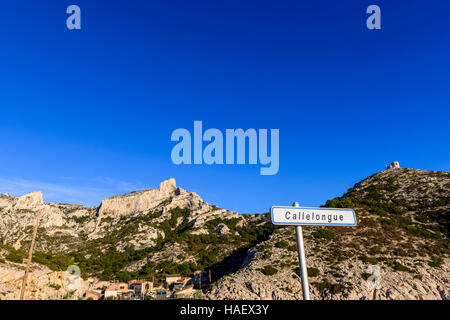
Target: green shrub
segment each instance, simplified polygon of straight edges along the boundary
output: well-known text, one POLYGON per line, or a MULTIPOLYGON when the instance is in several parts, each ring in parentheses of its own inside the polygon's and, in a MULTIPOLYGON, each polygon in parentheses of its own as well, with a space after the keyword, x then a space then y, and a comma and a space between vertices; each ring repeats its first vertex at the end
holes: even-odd
POLYGON ((343 197, 341 198, 335 198, 327 201, 325 205, 325 207, 332 208, 353 208, 356 206, 355 205, 351 199, 347 197, 343 197))
POLYGON ((52 289, 59 290, 61 287, 61 285, 55 284, 49 284, 49 287, 54 288, 52 289))
POLYGON ((62 254, 55 254, 48 252, 38 252, 33 253, 32 261, 40 264, 45 265, 50 269, 54 271, 62 271, 66 270, 70 265, 74 264, 73 258, 62 254))
POLYGON ((412 273, 412 270, 411 270, 405 266, 401 264, 398 262, 394 262, 393 265, 393 270, 395 271, 408 272, 412 273))
POLYGON ((324 293, 328 292, 332 294, 343 293, 352 287, 343 283, 331 283, 328 279, 324 278, 322 282, 316 282, 310 283, 314 286, 320 291, 324 293))
POLYGON ((314 237, 318 239, 325 239, 329 240, 335 238, 336 234, 335 231, 328 229, 324 228, 320 228, 320 229, 313 233, 314 237))
POLYGON ((361 272, 361 277, 365 280, 366 280, 372 275, 369 273, 363 272, 362 274, 361 272))
POLYGON ((266 259, 270 259, 271 255, 272 255, 270 251, 264 251, 264 258, 266 259))
POLYGON ((115 273, 115 277, 118 281, 123 282, 128 282, 133 279, 137 277, 132 273, 128 271, 127 271, 122 270, 115 273))
POLYGON ((360 248, 360 245, 359 244, 355 242, 352 242, 347 245, 351 248, 358 249, 360 248))
POLYGON ((443 258, 441 257, 433 257, 432 256, 431 261, 428 262, 429 266, 436 268, 442 267, 441 266, 443 262, 443 258))
POLYGON ((307 268, 307 272, 309 277, 315 277, 319 275, 320 274, 320 270, 316 268, 310 267, 312 268, 307 268))
POLYGON ((277 269, 270 265, 266 265, 264 268, 259 270, 261 272, 265 275, 270 276, 275 274, 279 271, 277 269))
POLYGON ((9 253, 6 257, 5 256, 6 260, 17 263, 22 263, 26 255, 26 252, 23 250, 19 249, 17 250, 11 247, 7 249, 9 249, 9 253))
POLYGON ((275 247, 280 248, 286 248, 290 245, 289 244, 287 241, 283 240, 280 241, 275 244, 275 247))
POLYGON ((378 264, 378 261, 376 257, 368 257, 365 262, 372 265, 378 264))
POLYGON ((82 224, 90 219, 90 216, 88 215, 84 216, 78 217, 76 216, 74 216, 67 218, 70 219, 74 221, 79 224, 82 224))
POLYGON ((203 299, 203 295, 201 290, 196 290, 194 293, 194 298, 197 299, 203 299))

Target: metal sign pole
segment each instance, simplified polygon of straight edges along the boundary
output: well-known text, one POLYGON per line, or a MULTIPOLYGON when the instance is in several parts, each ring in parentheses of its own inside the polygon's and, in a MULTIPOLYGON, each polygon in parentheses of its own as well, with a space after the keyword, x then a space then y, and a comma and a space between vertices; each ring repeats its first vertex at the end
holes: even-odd
MULTIPOLYGON (((310 300, 309 287, 307 270, 305 253, 304 246, 302 228, 301 226, 296 226, 296 237, 297 247, 299 262, 299 267, 302 284, 302 288, 303 298, 305 300, 310 300)), ((299 207, 299 204, 300 203, 296 202, 292 205, 295 207, 299 207)))
POLYGON ((357 226, 355 211, 353 209, 339 208, 318 208, 304 207, 300 208, 299 204, 296 201, 291 207, 285 206, 272 206, 270 210, 272 223, 276 225, 296 225, 296 239, 299 262, 300 278, 301 276, 303 299, 306 300, 310 300, 308 278, 305 253, 302 229, 302 225, 352 226, 357 226))

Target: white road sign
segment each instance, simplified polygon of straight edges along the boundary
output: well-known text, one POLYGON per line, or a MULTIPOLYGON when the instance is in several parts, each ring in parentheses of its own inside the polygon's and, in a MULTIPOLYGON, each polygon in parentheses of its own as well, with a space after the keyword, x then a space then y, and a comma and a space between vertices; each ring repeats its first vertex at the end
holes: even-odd
POLYGON ((278 225, 316 225, 339 226, 356 226, 356 219, 354 210, 350 209, 324 208, 294 207, 284 206, 271 206, 271 213, 272 223, 278 225))

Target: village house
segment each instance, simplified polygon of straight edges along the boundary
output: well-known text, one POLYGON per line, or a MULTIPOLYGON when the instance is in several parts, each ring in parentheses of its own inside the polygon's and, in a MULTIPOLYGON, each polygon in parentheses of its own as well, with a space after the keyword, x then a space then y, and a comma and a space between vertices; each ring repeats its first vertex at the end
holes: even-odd
POLYGON ((193 283, 192 278, 188 277, 184 277, 177 279, 178 280, 173 283, 173 290, 176 291, 180 291, 188 285, 193 285, 193 283))
POLYGON ((106 288, 103 293, 104 297, 104 299, 107 299, 113 297, 111 298, 116 298, 118 297, 117 292, 117 290, 112 288, 110 286, 106 288))
POLYGON ((89 290, 84 294, 85 300, 97 300, 101 299, 110 300, 123 299, 130 300, 128 299, 142 300, 147 298, 166 299, 171 297, 176 298, 189 298, 193 297, 194 291, 194 279, 190 277, 183 277, 177 273, 172 275, 167 275, 164 282, 164 287, 155 287, 153 281, 143 280, 132 280, 128 283, 121 282, 115 283, 112 282, 108 285, 103 287, 103 290, 89 290))
POLYGON ((150 294, 153 290, 153 282, 144 280, 134 280, 130 282, 129 287, 133 291, 136 296, 143 296, 147 294, 150 294))
POLYGON ((85 300, 99 300, 102 296, 101 292, 93 290, 87 290, 84 296, 85 300))
POLYGON ((162 289, 158 289, 156 293, 156 299, 159 300, 164 300, 168 298, 168 295, 166 290, 162 289))
POLYGON ((124 297, 127 298, 130 294, 133 291, 128 288, 128 283, 121 282, 119 283, 114 283, 108 286, 104 289, 104 298, 106 299, 110 297, 116 298, 120 297, 124 297))
POLYGON ((191 298, 193 297, 195 292, 193 284, 189 284, 191 285, 188 285, 181 290, 174 293, 174 298, 191 298))
POLYGON ((173 274, 171 275, 166 275, 165 282, 165 283, 168 288, 171 284, 176 282, 177 280, 181 278, 181 275, 179 274, 173 274))
POLYGON ((194 289, 194 282, 192 278, 188 277, 178 279, 173 286, 174 294, 174 298, 192 298, 194 294, 195 290, 194 289))

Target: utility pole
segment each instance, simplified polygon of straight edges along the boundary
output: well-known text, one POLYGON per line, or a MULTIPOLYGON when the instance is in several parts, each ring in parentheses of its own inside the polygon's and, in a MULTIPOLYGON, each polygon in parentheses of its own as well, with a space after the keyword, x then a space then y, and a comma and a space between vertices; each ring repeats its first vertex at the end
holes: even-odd
POLYGON ((20 300, 24 300, 24 294, 26 289, 27 279, 29 272, 29 268, 31 263, 33 250, 35 240, 37 233, 38 226, 39 224, 41 211, 39 209, 36 219, 36 221, 33 234, 28 256, 27 263, 21 289, 20 296, 20 300))

